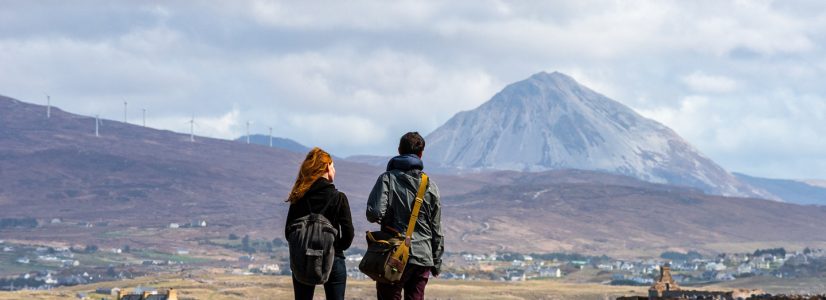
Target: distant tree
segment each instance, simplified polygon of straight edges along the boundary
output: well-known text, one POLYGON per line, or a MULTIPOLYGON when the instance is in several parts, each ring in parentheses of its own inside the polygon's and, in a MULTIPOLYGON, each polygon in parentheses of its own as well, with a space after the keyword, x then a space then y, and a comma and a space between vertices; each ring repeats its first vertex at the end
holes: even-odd
POLYGON ((687 253, 687 256, 688 260, 701 259, 703 258, 703 255, 701 253, 692 250, 687 253))
POLYGON ((273 246, 278 247, 283 247, 287 245, 282 239, 278 238, 274 238, 272 242, 273 246))
POLYGON ((109 266, 107 269, 106 275, 111 278, 116 277, 118 275, 114 267, 113 266, 109 266))
POLYGON ((230 233, 228 237, 229 240, 238 240, 239 238, 236 234, 232 233, 230 233))
POLYGON ((98 246, 96 245, 87 245, 84 250, 84 252, 89 253, 93 253, 98 251, 98 246))
POLYGON ((766 254, 769 254, 775 256, 783 257, 787 254, 785 249, 781 247, 781 248, 764 249, 760 249, 756 250, 753 254, 755 256, 762 256, 766 254))
POLYGON ((7 228, 34 228, 38 226, 38 222, 33 218, 0 218, 0 229, 7 228))
POLYGON ((668 251, 661 253, 660 258, 667 259, 678 262, 683 261, 690 261, 694 259, 698 259, 703 258, 701 254, 695 251, 689 251, 688 253, 684 253, 672 251, 668 251))
POLYGON ((506 261, 520 260, 524 260, 524 256, 522 254, 516 253, 512 253, 506 252, 508 253, 504 253, 500 256, 499 256, 497 260, 506 261))
POLYGON ((123 246, 122 251, 122 252, 127 253, 129 253, 131 250, 130 246, 127 244, 123 246))
POLYGON ((242 240, 242 250, 250 254, 255 252, 255 248, 253 248, 250 244, 250 237, 247 235, 245 235, 242 240))
POLYGON ((269 242, 266 242, 266 248, 267 252, 273 252, 273 243, 271 241, 267 241, 269 242))

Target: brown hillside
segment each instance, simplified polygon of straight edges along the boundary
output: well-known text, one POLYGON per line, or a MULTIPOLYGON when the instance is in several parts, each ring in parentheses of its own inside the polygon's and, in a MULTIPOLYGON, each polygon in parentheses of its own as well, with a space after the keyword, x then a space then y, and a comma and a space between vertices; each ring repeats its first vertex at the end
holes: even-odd
MULTIPOLYGON (((0 229, 2 238, 72 243, 94 242, 101 245, 144 244, 190 243, 188 239, 198 236, 224 236, 229 233, 249 234, 258 238, 281 237, 287 208, 284 200, 303 155, 279 149, 224 140, 197 137, 194 143, 184 134, 146 128, 115 121, 104 121, 100 137, 94 137, 94 119, 53 109, 51 119, 45 119, 45 108, 0 96, 0 218, 36 217, 43 226, 33 229, 0 229), (205 219, 210 225, 207 231, 178 231, 173 234, 146 234, 148 228, 163 228, 172 222, 187 222, 194 219, 205 219), (90 228, 72 225, 80 222, 103 222, 109 225, 90 228), (46 224, 53 218, 63 218, 63 225, 46 224)), ((696 190, 646 183, 628 177, 576 170, 564 170, 540 173, 503 172, 456 175, 432 174, 443 195, 444 217, 449 251, 573 251, 626 254, 671 249, 719 249, 724 245, 743 243, 755 244, 804 245, 826 242, 826 209, 761 200, 708 196, 696 190)), ((339 160, 336 185, 350 197, 357 233, 373 228, 364 221, 364 201, 382 167, 339 160)), ((358 237, 356 247, 364 247, 358 237)))

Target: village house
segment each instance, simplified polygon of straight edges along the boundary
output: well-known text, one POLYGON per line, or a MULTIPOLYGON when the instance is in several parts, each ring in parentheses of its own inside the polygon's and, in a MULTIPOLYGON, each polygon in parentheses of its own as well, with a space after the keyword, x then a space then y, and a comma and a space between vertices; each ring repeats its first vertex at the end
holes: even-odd
POLYGON ((346 256, 345 260, 348 262, 359 262, 362 260, 363 256, 364 255, 358 254, 352 254, 347 256, 346 256))
POLYGON ((120 288, 116 287, 112 288, 106 287, 98 287, 95 292, 99 294, 103 294, 107 295, 118 296, 118 294, 121 290, 120 288))
POLYGON ((562 272, 560 268, 559 268, 553 267, 555 268, 543 268, 539 270, 539 277, 555 278, 559 278, 562 277, 562 272))
POLYGON ((264 264, 260 266, 260 271, 265 274, 278 274, 282 271, 281 270, 280 266, 276 264, 264 264))
POLYGON ((519 269, 516 269, 512 270, 508 270, 506 273, 505 280, 508 281, 525 281, 526 279, 526 275, 524 271, 519 269))
POLYGON ((117 295, 117 299, 122 300, 178 300, 178 295, 177 290, 171 288, 164 294, 160 294, 156 291, 143 291, 139 293, 127 294, 122 290, 118 290, 117 295))
POLYGON ((191 227, 207 227, 207 222, 204 220, 192 220, 189 225, 191 227))
POLYGON ((751 265, 747 263, 744 263, 737 267, 737 274, 739 275, 751 273, 753 272, 753 269, 751 265))

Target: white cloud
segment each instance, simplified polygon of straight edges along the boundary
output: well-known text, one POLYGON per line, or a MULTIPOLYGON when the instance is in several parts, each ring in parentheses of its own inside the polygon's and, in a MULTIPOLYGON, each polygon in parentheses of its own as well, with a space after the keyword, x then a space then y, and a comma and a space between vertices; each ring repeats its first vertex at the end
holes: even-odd
POLYGON ((57 105, 72 112, 121 119, 123 99, 130 102, 132 120, 146 107, 150 125, 188 133, 186 122, 193 112, 203 125, 196 130, 207 136, 232 138, 242 134, 245 121, 254 121, 253 132, 261 133, 271 126, 277 135, 324 146, 337 155, 386 153, 400 134, 412 129, 427 133, 459 111, 475 108, 507 84, 541 71, 561 70, 600 93, 633 107, 671 127, 728 169, 754 171, 753 175, 826 178, 826 168, 808 171, 802 161, 822 161, 823 135, 826 89, 821 80, 826 74, 826 15, 818 4, 768 1, 606 1, 598 3, 575 1, 534 2, 482 1, 424 2, 296 2, 255 0, 247 2, 150 2, 90 6, 78 5, 54 7, 28 2, 6 4, 0 14, 0 93, 38 103, 48 91, 57 105))
POLYGON ((233 139, 245 133, 237 128, 243 125, 239 121, 240 112, 237 107, 232 109, 232 110, 220 116, 214 117, 205 117, 196 119, 196 124, 207 132, 211 133, 214 136, 220 138, 233 139))
POLYGON ((682 80, 690 89, 696 92, 725 93, 734 91, 738 88, 738 84, 736 80, 724 76, 716 75, 709 75, 699 71, 697 71, 683 77, 682 80))
POLYGON ((358 1, 346 3, 316 2, 311 1, 297 2, 281 2, 257 0, 248 3, 247 12, 256 21, 267 26, 307 29, 313 30, 324 29, 342 29, 346 28, 370 31, 396 29, 414 24, 420 24, 431 17, 434 10, 438 4, 418 1, 399 1, 392 3, 369 1, 358 1))
POLYGON ((825 121, 826 99, 817 96, 801 95, 782 90, 775 90, 767 95, 751 95, 742 100, 725 97, 689 96, 684 98, 677 108, 663 107, 650 110, 638 110, 645 116, 666 124, 718 162, 723 162, 727 168, 731 170, 775 178, 796 178, 817 177, 820 172, 817 165, 824 162, 822 153, 826 153, 826 145, 820 137, 826 135, 826 128, 820 125, 825 121))
POLYGON ((341 140, 366 144, 386 143, 394 141, 399 134, 412 130, 428 133, 457 112, 474 108, 490 98, 501 85, 494 83, 493 78, 484 71, 472 69, 448 70, 440 69, 423 56, 383 49, 361 53, 350 49, 335 48, 320 52, 302 53, 270 58, 251 67, 260 76, 267 79, 273 94, 279 94, 285 98, 274 100, 279 105, 275 109, 303 116, 322 113, 353 116, 359 116, 361 121, 370 120, 373 126, 368 126, 363 122, 357 122, 359 129, 369 130, 364 134, 372 132, 376 137, 368 139, 358 138, 341 140))
POLYGON ((335 145, 340 148, 354 148, 366 144, 377 144, 383 142, 387 136, 386 128, 367 118, 357 116, 353 116, 324 113, 319 114, 301 115, 292 115, 287 118, 288 125, 292 127, 292 131, 297 133, 296 139, 313 146, 329 147, 331 145, 335 145))

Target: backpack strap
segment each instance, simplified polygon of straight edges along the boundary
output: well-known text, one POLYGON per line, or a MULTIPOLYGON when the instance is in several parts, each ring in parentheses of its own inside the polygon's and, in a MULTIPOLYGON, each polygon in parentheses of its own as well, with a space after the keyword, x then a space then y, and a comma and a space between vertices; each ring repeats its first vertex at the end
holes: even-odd
POLYGON ((414 205, 411 214, 406 233, 406 241, 408 244, 412 236, 423 200, 428 183, 429 179, 427 175, 423 171, 422 174, 421 179, 414 205))

